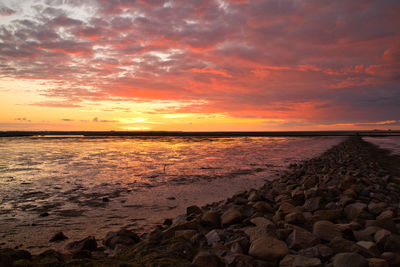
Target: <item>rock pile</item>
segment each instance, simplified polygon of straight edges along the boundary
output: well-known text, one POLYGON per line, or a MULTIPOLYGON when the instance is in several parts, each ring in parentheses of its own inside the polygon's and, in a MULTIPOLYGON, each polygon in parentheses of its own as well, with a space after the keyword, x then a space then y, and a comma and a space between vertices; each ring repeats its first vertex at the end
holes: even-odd
POLYGON ((3 262, 17 266, 27 266, 52 260, 59 265, 78 266, 211 266, 280 266, 284 267, 327 266, 340 267, 371 266, 375 267, 400 266, 400 213, 399 209, 400 191, 400 159, 356 137, 351 137, 318 157, 293 166, 278 179, 265 184, 262 188, 241 192, 222 202, 211 204, 201 208, 194 206, 188 207, 187 214, 179 216, 169 223, 140 238, 132 232, 125 230, 108 234, 103 243, 107 248, 114 250, 113 256, 107 255, 93 243, 93 238, 72 243, 74 258, 59 255, 53 250, 44 255, 32 256, 25 251, 9 250, 0 252, 0 267, 3 262), (90 252, 82 254, 82 248, 90 252))

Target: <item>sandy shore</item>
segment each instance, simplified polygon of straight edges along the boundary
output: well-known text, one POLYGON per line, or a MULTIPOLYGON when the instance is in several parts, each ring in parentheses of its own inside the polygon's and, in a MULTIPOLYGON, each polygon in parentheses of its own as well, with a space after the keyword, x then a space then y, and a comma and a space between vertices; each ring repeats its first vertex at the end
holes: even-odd
MULTIPOLYGON (((0 249, 0 266, 262 266, 400 266, 400 213, 399 209, 400 193, 400 158, 374 146, 357 137, 351 137, 332 148, 319 157, 291 166, 290 170, 272 182, 266 183, 263 187, 238 193, 227 200, 201 207, 193 206, 188 207, 186 213, 172 220, 166 220, 163 225, 156 228, 150 233, 139 236, 131 231, 123 230, 108 233, 100 245, 93 236, 77 241, 70 237, 71 242, 66 247, 66 254, 51 250, 33 256, 27 251, 15 249, 0 249)), ((63 233, 53 236, 54 243, 64 238, 63 233)))

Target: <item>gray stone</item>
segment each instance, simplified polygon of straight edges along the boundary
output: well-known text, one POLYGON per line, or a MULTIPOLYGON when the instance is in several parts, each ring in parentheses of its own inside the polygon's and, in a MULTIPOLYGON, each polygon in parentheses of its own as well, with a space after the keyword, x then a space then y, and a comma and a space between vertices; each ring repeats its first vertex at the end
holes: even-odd
POLYGON ((216 230, 212 230, 205 235, 205 236, 207 240, 208 245, 210 246, 216 242, 218 242, 222 239, 221 238, 219 234, 216 230))

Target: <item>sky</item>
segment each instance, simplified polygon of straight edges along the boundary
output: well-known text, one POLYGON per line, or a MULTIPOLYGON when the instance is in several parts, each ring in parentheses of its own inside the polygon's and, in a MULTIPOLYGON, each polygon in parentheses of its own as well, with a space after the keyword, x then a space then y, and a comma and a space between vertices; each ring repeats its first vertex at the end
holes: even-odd
POLYGON ((396 0, 317 0, 86 0, 0 0, 0 130, 135 130, 158 131, 278 131, 323 130, 400 129, 400 1, 396 0))

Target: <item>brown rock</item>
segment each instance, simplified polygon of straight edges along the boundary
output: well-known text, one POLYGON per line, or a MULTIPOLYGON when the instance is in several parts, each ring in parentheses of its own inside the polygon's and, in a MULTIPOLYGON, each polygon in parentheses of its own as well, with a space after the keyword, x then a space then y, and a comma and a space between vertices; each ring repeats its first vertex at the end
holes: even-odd
POLYGON ((384 210, 386 211, 381 212, 379 216, 375 219, 379 220, 392 219, 394 216, 394 214, 392 210, 384 210))
POLYGON ((368 250, 372 253, 376 255, 380 255, 380 253, 375 243, 370 241, 360 241, 356 243, 358 245, 368 250))
POLYGON ((333 260, 333 267, 368 267, 368 262, 365 258, 360 255, 356 253, 340 253, 336 255, 335 256, 333 260))
POLYGON ((79 241, 72 242, 68 244, 67 244, 66 248, 71 251, 74 252, 78 251, 83 250, 93 251, 97 249, 97 243, 94 236, 89 236, 79 241))
POLYGON ((380 228, 375 226, 369 226, 362 230, 357 231, 353 231, 353 234, 356 240, 359 241, 372 241, 374 240, 374 236, 377 231, 381 229, 380 228))
POLYGON ((366 211, 367 209, 367 205, 364 203, 360 202, 356 202, 348 205, 344 208, 344 212, 346 216, 350 221, 360 217, 363 217, 363 215, 366 211))
POLYGON ((296 255, 289 254, 285 256, 279 263, 279 267, 292 267, 295 259, 297 255, 296 255))
POLYGON ((259 202, 256 202, 253 206, 254 209, 261 212, 268 213, 273 213, 274 211, 270 204, 266 203, 268 202, 261 201, 257 201, 259 202))
POLYGON ((298 208, 287 202, 283 202, 279 207, 278 211, 283 213, 284 215, 294 212, 301 212, 298 208))
POLYGON ((196 230, 192 230, 188 229, 190 230, 181 230, 175 231, 175 237, 181 237, 185 238, 185 239, 190 241, 191 240, 193 236, 197 234, 197 231, 196 230))
POLYGON ((211 267, 224 267, 225 265, 223 262, 217 255, 209 253, 210 252, 201 252, 195 256, 192 262, 192 266, 195 267, 206 267, 204 266, 211 267))
POLYGON ((319 241, 317 237, 313 234, 303 229, 294 229, 290 235, 288 237, 286 241, 290 249, 298 250, 314 246, 314 245, 318 244, 319 241))
POLYGON ((204 212, 201 218, 201 223, 204 225, 214 228, 219 228, 221 224, 221 217, 219 213, 214 211, 207 211, 205 212, 204 212))
POLYGON ((380 249, 383 249, 386 238, 391 235, 391 232, 387 230, 383 229, 381 229, 375 233, 374 238, 376 243, 380 249))
POLYGON ((233 208, 232 208, 223 213, 221 217, 221 223, 224 227, 232 224, 239 223, 241 222, 242 218, 242 213, 240 208, 235 207, 233 208))
POLYGON ((305 218, 302 212, 293 212, 288 214, 287 214, 284 219, 286 223, 293 224, 301 224, 305 223, 305 218))
POLYGON ((261 259, 268 261, 273 261, 278 260, 285 256, 285 255, 289 253, 289 250, 285 242, 279 240, 268 236, 263 236, 253 241, 249 249, 249 255, 261 259))
POLYGON ((186 214, 187 216, 194 215, 202 214, 202 211, 198 206, 194 205, 192 206, 187 207, 186 212, 186 214))
POLYGON ((139 242, 140 240, 139 236, 133 232, 125 229, 122 229, 116 232, 108 232, 102 243, 107 247, 113 249, 119 244, 125 246, 127 246, 135 244, 139 242))
POLYGON ((369 267, 389 267, 389 266, 386 260, 385 259, 375 258, 368 258, 367 260, 369 264, 369 267))
POLYGON ((392 252, 385 252, 381 254, 381 258, 385 259, 389 265, 390 266, 396 267, 400 266, 400 255, 397 254, 392 252))
POLYGON ((319 238, 327 241, 331 241, 333 238, 338 237, 342 237, 342 234, 339 228, 333 223, 329 221, 327 221, 321 220, 323 221, 318 221, 314 223, 313 230, 313 234, 319 238))
POLYGON ((377 202, 372 202, 368 204, 368 211, 373 214, 376 215, 380 214, 387 206, 387 203, 383 202, 375 203, 377 202))
POLYGON ((386 237, 383 248, 383 251, 388 252, 393 252, 399 254, 400 254, 400 236, 398 235, 392 234, 386 237))
POLYGON ((303 206, 303 208, 307 211, 314 211, 320 209, 321 205, 321 197, 314 197, 306 200, 303 206))
POLYGON ((315 221, 323 220, 330 221, 334 221, 342 217, 342 210, 340 209, 336 209, 334 210, 318 210, 314 212, 313 219, 315 221))
POLYGON ((321 260, 318 258, 312 258, 306 257, 299 255, 298 254, 295 258, 292 266, 295 267, 318 267, 322 265, 321 260))

